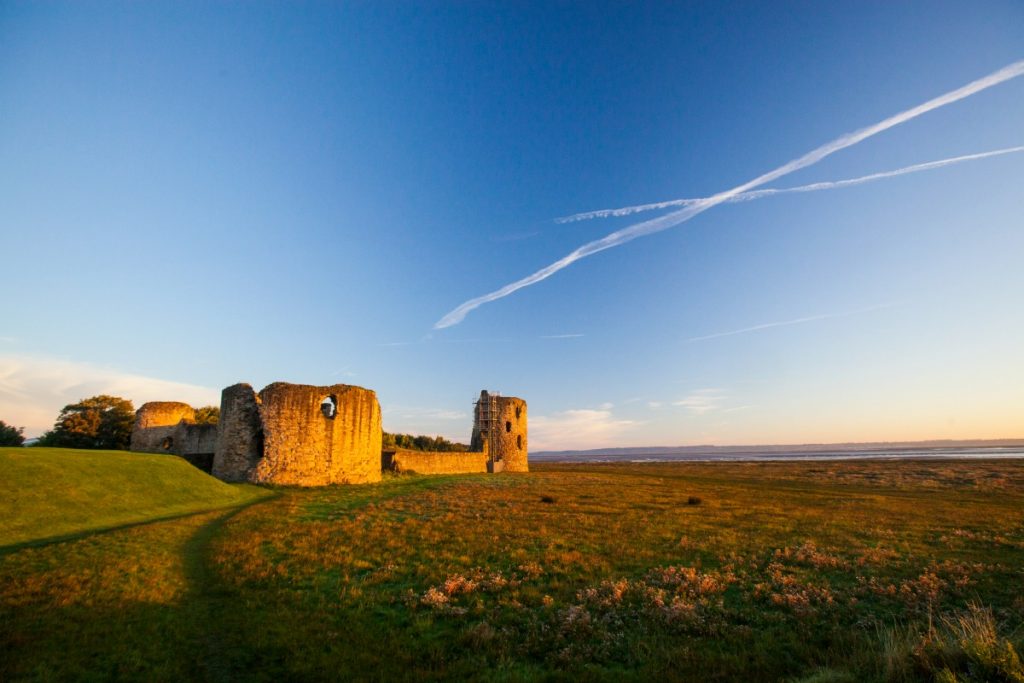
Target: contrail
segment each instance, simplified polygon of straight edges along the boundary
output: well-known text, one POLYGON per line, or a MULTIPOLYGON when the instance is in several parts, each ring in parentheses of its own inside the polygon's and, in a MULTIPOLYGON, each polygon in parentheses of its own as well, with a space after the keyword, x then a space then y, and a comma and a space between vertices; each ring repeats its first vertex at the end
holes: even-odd
POLYGON ((808 316, 789 320, 766 323, 744 328, 689 338, 684 341, 695 342, 736 335, 772 328, 787 326, 828 319, 855 315, 893 307, 902 305, 904 302, 892 302, 855 310, 836 313, 808 316))
MULTIPOLYGON (((876 173, 846 180, 820 182, 791 188, 772 188, 742 193, 731 198, 727 203, 737 203, 779 194, 808 192, 859 185, 881 179, 940 168, 959 163, 1014 153, 1024 152, 1024 146, 1013 147, 943 159, 909 166, 890 171, 876 173)), ((693 204, 702 200, 691 198, 684 198, 661 202, 583 212, 555 219, 555 223, 562 224, 593 219, 625 216, 643 212, 693 204)))
POLYGON ((689 220, 695 216, 742 193, 816 163, 832 154, 930 111, 965 98, 998 84, 1024 74, 1024 60, 1020 60, 982 78, 865 128, 844 135, 811 151, 804 155, 736 187, 697 201, 678 210, 657 218, 632 225, 581 246, 555 262, 526 277, 505 286, 493 292, 469 300, 458 306, 435 323, 434 329, 446 328, 461 322, 468 313, 482 305, 509 295, 523 288, 544 280, 560 270, 583 258, 643 236, 664 230, 689 220))

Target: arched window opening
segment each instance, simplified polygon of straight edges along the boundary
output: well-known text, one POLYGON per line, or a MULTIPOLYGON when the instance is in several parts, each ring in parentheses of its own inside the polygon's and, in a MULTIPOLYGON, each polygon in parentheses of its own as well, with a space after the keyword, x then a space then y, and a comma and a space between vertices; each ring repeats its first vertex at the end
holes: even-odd
POLYGON ((521 435, 517 435, 517 440, 516 438, 517 444, 517 448, 522 451, 522 437, 521 435))
POLYGON ((517 420, 519 420, 521 416, 521 406, 517 405, 515 408, 515 415, 517 420))
POLYGON ((506 426, 506 432, 509 433, 511 432, 512 424, 510 421, 506 421, 505 428, 506 426))
POLYGON ((173 447, 174 441, 172 437, 167 437, 162 440, 161 446, 161 450, 169 451, 173 447))
POLYGON ((321 401, 320 408, 325 418, 332 419, 336 416, 337 410, 337 399, 332 395, 326 397, 321 401))

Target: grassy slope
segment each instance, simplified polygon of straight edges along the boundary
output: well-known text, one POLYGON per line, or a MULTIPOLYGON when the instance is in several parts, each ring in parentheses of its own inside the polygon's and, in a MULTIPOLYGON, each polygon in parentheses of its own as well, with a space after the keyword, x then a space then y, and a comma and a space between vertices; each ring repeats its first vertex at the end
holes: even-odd
POLYGON ((241 505, 264 492, 254 487, 228 485, 205 474, 178 457, 152 454, 48 448, 0 448, 0 547, 52 538, 194 512, 241 505))

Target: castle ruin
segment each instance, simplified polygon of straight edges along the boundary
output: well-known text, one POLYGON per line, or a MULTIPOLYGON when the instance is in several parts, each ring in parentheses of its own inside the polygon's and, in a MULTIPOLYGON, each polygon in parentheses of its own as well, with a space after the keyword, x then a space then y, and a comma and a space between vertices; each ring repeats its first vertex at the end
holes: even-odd
POLYGON ((249 384, 236 384, 223 390, 219 431, 212 469, 213 475, 224 480, 311 486, 347 483, 367 483, 381 480, 380 460, 382 435, 380 406, 373 391, 351 385, 311 386, 277 382, 266 387, 257 395, 249 384))
POLYGON ((488 471, 528 472, 527 447, 527 406, 524 400, 514 397, 506 397, 483 390, 475 406, 474 424, 470 448, 474 450, 486 448, 489 452, 491 465, 488 471))
POLYGON ((402 449, 386 449, 382 455, 382 468, 387 470, 425 474, 436 474, 518 472, 528 472, 526 402, 520 398, 506 397, 483 390, 474 405, 474 422, 469 452, 431 452, 402 449))
POLYGON ((131 450, 176 454, 224 481, 310 486, 380 482, 383 470, 429 474, 528 472, 526 403, 521 399, 483 391, 475 405, 470 452, 427 452, 404 449, 382 450, 381 409, 374 391, 351 385, 311 386, 276 382, 258 392, 244 382, 223 389, 218 425, 196 425, 194 408, 183 403, 163 402, 146 403, 137 412, 131 442, 131 450))
POLYGON ((215 424, 196 424, 196 411, 188 404, 177 402, 148 402, 137 411, 129 446, 130 450, 139 452, 166 453, 181 456, 197 467, 209 472, 212 466, 219 427, 215 424))

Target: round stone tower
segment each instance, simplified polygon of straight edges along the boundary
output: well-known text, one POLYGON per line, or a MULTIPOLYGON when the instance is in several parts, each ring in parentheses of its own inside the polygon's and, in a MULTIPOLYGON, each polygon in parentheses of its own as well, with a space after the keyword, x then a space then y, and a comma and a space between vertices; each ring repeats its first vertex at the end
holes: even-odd
POLYGON ((523 399, 515 397, 505 397, 483 390, 476 405, 471 449, 481 451, 486 441, 490 458, 489 469, 493 471, 528 472, 528 450, 527 405, 523 399))

